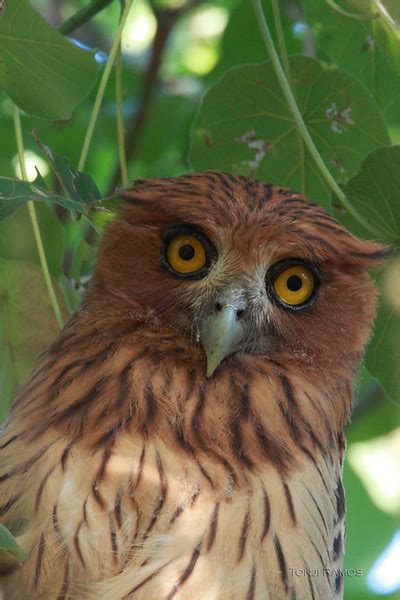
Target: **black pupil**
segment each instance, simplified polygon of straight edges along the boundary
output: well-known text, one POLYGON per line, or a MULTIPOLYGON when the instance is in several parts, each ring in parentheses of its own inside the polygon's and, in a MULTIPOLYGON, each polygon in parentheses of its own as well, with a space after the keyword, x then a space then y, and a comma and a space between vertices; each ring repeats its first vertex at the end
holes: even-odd
POLYGON ((302 280, 299 276, 295 275, 292 275, 288 278, 287 283, 287 287, 290 291, 295 292, 300 290, 302 286, 302 280))
POLYGON ((179 250, 179 257, 183 260, 187 261, 192 260, 195 254, 195 250, 192 245, 188 244, 184 244, 179 250))

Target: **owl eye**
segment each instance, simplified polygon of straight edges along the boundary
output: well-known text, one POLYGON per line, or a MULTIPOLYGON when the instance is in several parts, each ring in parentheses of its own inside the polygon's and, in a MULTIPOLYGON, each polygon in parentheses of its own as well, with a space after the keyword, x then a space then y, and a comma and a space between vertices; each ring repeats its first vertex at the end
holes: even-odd
POLYGON ((167 257, 169 265, 176 271, 183 274, 189 273, 187 274, 193 273, 203 268, 206 262, 206 254, 204 246, 200 240, 193 235, 187 234, 176 235, 169 243, 167 250, 167 257))
POLYGON ((284 264, 276 270, 277 274, 272 277, 272 286, 274 294, 281 303, 290 307, 295 308, 303 306, 313 297, 318 282, 316 278, 316 273, 310 268, 304 264, 289 264, 286 262, 286 269, 284 264))
POLYGON ((198 279, 204 276, 207 272, 211 264, 211 260, 217 256, 214 248, 206 236, 200 232, 191 228, 188 231, 170 232, 165 241, 162 258, 164 263, 171 272, 178 276, 198 279))

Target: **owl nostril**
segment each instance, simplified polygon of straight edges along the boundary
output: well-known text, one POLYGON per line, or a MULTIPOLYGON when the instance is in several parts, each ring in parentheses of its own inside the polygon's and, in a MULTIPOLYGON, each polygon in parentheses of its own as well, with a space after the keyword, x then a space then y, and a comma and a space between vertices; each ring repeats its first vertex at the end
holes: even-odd
MULTIPOLYGON (((215 305, 215 311, 218 313, 228 306, 232 306, 233 309, 235 307, 233 306, 228 304, 228 305, 225 304, 220 302, 216 302, 215 305)), ((239 319, 244 315, 245 311, 245 309, 241 308, 240 309, 236 309, 236 318, 239 319)))

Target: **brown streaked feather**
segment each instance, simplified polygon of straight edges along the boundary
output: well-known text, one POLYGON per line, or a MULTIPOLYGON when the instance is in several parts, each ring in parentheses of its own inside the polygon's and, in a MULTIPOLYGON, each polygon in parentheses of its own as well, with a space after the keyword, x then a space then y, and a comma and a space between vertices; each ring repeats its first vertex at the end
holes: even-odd
POLYGON ((355 238, 324 210, 292 190, 217 171, 142 182, 124 192, 120 215, 110 226, 101 245, 91 286, 80 308, 48 350, 41 355, 27 383, 14 402, 0 445, 0 517, 28 554, 21 569, 4 573, 0 585, 7 600, 20 600, 22 591, 28 598, 100 600, 170 600, 243 598, 250 600, 306 599, 329 600, 343 596, 342 578, 293 577, 291 569, 340 568, 343 559, 345 499, 341 479, 344 448, 343 429, 352 407, 352 386, 375 313, 375 291, 366 269, 379 263, 388 254, 384 246, 355 238), (260 327, 264 336, 254 336, 241 351, 227 358, 209 380, 205 376, 205 357, 197 338, 198 317, 213 304, 213 293, 235 282, 264 281, 267 267, 287 257, 315 262, 321 274, 321 290, 311 310, 296 316, 274 305, 260 327), (159 258, 167 228, 182 221, 198 227, 213 240, 220 260, 205 280, 188 283, 167 273, 159 258))

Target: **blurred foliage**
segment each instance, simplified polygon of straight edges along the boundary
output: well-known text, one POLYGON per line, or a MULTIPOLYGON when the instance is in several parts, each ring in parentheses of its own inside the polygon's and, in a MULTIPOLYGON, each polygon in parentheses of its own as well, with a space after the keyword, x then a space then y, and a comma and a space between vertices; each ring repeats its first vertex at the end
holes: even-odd
MULTIPOLYGON (((114 69, 108 82, 83 173, 77 168, 98 88, 115 37, 120 15, 119 1, 101 2, 105 8, 68 36, 72 43, 55 29, 85 4, 82 0, 31 0, 7 0, 5 12, 0 13, 0 232, 0 412, 3 419, 11 399, 29 371, 37 354, 56 336, 58 328, 42 274, 26 202, 33 199, 51 276, 65 317, 76 308, 89 280, 99 235, 116 208, 115 188, 121 186, 117 129, 116 76, 114 69), (12 100, 22 109, 22 131, 28 182, 21 181, 13 119, 12 100), (26 43, 16 40, 29 36, 29 55, 26 43), (19 11, 19 19, 12 24, 13 13, 19 11)), ((122 34, 122 89, 129 179, 176 175, 194 169, 219 168, 250 174, 303 191, 330 211, 354 233, 368 238, 372 235, 337 202, 302 141, 267 54, 250 0, 135 0, 122 34)), ((357 387, 355 413, 347 432, 349 446, 383 439, 399 425, 400 367, 400 147, 400 124, 400 15, 397 1, 354 0, 331 2, 308 0, 279 0, 280 18, 290 65, 289 80, 309 131, 333 176, 368 223, 374 225, 380 240, 393 246, 393 258, 377 276, 381 301, 375 329, 357 387)), ((368 494, 359 475, 348 462, 344 471, 348 502, 346 567, 363 570, 362 577, 346 577, 346 599, 365 600, 375 597, 367 587, 367 573, 395 532, 397 514, 381 511, 368 494)), ((265 13, 276 47, 281 49, 271 2, 264 2, 265 13)), ((1 542, 17 554, 5 532, 1 542)))
MULTIPOLYGON (((48 341, 56 336, 58 331, 57 323, 54 317, 41 271, 37 266, 25 261, 0 259, 0 292, 1 320, 0 335, 2 359, 0 363, 0 394, 2 399, 7 397, 23 379, 32 366, 32 359, 38 355, 48 343, 48 341)), ((3 418, 6 407, 2 402, 1 411, 3 418)), ((61 301, 63 296, 59 295, 61 301)))

